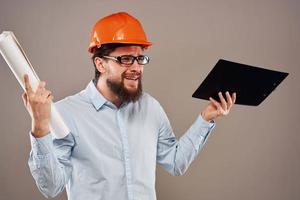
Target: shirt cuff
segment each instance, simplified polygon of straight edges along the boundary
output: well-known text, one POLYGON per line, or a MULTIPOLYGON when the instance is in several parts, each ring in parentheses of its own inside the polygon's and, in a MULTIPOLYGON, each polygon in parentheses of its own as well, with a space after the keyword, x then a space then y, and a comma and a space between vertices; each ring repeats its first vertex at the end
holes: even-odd
POLYGON ((39 138, 35 138, 30 131, 30 138, 32 150, 33 155, 40 157, 46 156, 52 151, 53 147, 53 140, 51 132, 44 136, 39 138))
POLYGON ((194 145, 194 147, 198 150, 205 144, 210 134, 215 126, 215 122, 214 121, 210 122, 205 121, 200 114, 199 116, 193 124, 188 131, 187 137, 191 140, 194 145))
POLYGON ((207 131, 201 131, 200 135, 204 137, 208 137, 207 136, 212 130, 216 125, 215 121, 213 120, 212 120, 209 122, 203 119, 203 118, 200 114, 199 116, 196 120, 194 124, 195 125, 200 129, 204 129, 207 131))

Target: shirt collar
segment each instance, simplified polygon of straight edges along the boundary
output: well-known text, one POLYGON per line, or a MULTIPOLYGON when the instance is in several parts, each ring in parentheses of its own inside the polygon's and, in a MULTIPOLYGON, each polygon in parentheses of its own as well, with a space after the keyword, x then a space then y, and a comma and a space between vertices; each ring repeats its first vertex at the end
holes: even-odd
POLYGON ((98 91, 93 81, 90 81, 90 82, 86 88, 86 93, 88 97, 92 103, 95 109, 98 110, 104 105, 107 101, 103 95, 98 91))

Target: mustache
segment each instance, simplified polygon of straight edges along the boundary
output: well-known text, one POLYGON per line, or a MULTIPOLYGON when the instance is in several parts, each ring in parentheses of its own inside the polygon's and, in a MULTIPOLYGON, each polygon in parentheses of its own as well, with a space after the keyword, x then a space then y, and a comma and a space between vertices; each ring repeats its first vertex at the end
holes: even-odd
POLYGON ((124 78, 135 79, 141 79, 142 76, 140 72, 135 72, 129 73, 123 72, 122 75, 123 80, 124 78))

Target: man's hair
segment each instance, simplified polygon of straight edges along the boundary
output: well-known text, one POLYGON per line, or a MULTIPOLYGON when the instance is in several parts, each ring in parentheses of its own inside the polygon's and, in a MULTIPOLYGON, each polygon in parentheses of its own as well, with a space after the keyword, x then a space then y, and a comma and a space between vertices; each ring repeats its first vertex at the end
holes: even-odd
POLYGON ((96 57, 103 58, 103 56, 107 56, 117 48, 120 47, 136 45, 134 46, 141 46, 143 50, 145 48, 141 45, 133 44, 113 43, 107 43, 109 44, 105 44, 101 45, 101 47, 95 49, 95 50, 92 57, 92 61, 94 65, 95 71, 94 83, 97 83, 99 78, 101 74, 98 70, 94 61, 94 60, 96 57))

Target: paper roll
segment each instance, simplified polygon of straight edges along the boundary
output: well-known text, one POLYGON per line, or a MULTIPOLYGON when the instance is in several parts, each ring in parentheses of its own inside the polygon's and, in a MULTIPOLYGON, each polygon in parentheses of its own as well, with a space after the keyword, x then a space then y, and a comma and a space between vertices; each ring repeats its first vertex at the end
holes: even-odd
MULTIPOLYGON (((21 46, 12 32, 8 31, 4 31, 0 36, 0 52, 23 89, 25 92, 25 86, 23 80, 24 74, 28 74, 30 83, 34 92, 38 85, 40 80, 34 70, 29 60, 25 54, 21 46)), ((68 127, 65 124, 62 118, 55 107, 56 106, 51 102, 51 110, 50 131, 55 137, 59 139, 64 137, 68 135, 70 131, 68 127)))

